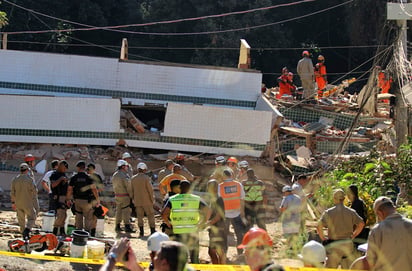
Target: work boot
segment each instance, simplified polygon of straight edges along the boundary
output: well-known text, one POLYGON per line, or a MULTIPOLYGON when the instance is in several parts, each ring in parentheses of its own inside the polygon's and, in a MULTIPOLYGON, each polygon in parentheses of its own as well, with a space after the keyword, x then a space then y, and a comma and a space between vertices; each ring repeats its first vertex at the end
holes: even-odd
POLYGON ((95 228, 90 230, 90 235, 93 237, 95 237, 96 233, 96 229, 95 228))
POLYGON ((58 228, 57 227, 53 227, 53 234, 57 236, 58 232, 58 228))
POLYGON ((120 225, 121 224, 116 224, 115 231, 116 232, 122 232, 123 230, 120 225))
POLYGON ((139 237, 143 237, 144 235, 144 227, 143 226, 139 226, 139 237))
POLYGON ((125 232, 128 233, 135 233, 136 231, 132 228, 130 224, 126 224, 125 227, 125 232))
POLYGON ((63 227, 58 228, 60 229, 59 235, 62 236, 66 236, 65 230, 64 227, 63 227))
POLYGON ((30 229, 29 228, 25 228, 22 234, 23 235, 23 239, 29 239, 30 237, 30 229))
POLYGON ((156 231, 154 227, 152 228, 150 228, 151 234, 155 233, 156 231))

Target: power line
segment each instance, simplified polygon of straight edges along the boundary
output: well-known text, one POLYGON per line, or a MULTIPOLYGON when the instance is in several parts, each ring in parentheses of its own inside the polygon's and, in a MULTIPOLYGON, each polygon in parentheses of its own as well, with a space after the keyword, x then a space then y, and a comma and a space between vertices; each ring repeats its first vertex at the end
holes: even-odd
MULTIPOLYGON (((151 46, 128 46, 129 49, 150 50, 233 50, 237 51, 240 49, 237 47, 165 47, 151 46)), ((58 46, 79 47, 87 47, 92 46, 85 44, 63 43, 41 42, 32 41, 16 40, 9 40, 8 43, 25 43, 29 44, 52 45, 58 46)), ((321 50, 332 49, 354 49, 371 48, 384 47, 388 47, 391 45, 382 45, 384 46, 376 45, 357 45, 353 46, 334 46, 316 47, 321 50)), ((294 50, 302 50, 302 47, 270 47, 264 48, 251 48, 252 51, 271 51, 294 50)), ((116 48, 121 48, 117 45, 99 45, 102 46, 116 48)))
MULTIPOLYGON (((77 25, 87 27, 85 28, 80 28, 70 29, 70 31, 81 31, 98 30, 102 30, 115 31, 125 33, 136 33, 132 31, 121 30, 117 30, 121 28, 151 26, 153 25, 170 24, 191 21, 203 20, 213 18, 219 18, 234 15, 245 14, 260 11, 296 5, 309 2, 313 2, 317 0, 304 0, 296 2, 275 5, 273 6, 264 7, 241 11, 231 12, 219 14, 187 18, 171 20, 145 23, 135 24, 131 24, 112 26, 107 26, 101 27, 84 24, 56 17, 32 10, 16 4, 7 0, 4 0, 4 2, 29 12, 49 18, 77 25)), ((8 34, 18 34, 29 33, 29 31, 21 31, 17 32, 8 32, 8 34)), ((48 30, 43 30, 45 31, 41 33, 53 32, 48 30)), ((62 31, 66 30, 56 29, 55 32, 62 31)), ((31 35, 33 33, 30 31, 31 35)))
MULTIPOLYGON (((251 30, 284 23, 304 18, 325 12, 348 4, 355 0, 350 0, 343 3, 307 14, 288 19, 283 20, 276 22, 259 25, 233 29, 221 30, 214 31, 196 32, 182 32, 178 33, 156 32, 148 32, 126 31, 121 31, 124 33, 143 35, 168 36, 177 36, 200 35, 218 34, 225 33, 234 32, 246 30, 251 30)), ((97 27, 70 29, 60 30, 62 29, 49 30, 27 31, 4 32, 0 32, 1 33, 6 33, 10 35, 23 34, 37 34, 53 32, 76 31, 106 30, 109 29, 129 27, 133 25, 123 25, 119 26, 97 27)), ((132 26, 145 26, 150 25, 155 23, 150 23, 146 24, 137 24, 132 26)), ((305 1, 290 3, 290 5, 310 1, 315 1, 313 0, 307 0, 305 1)), ((165 22, 166 23, 171 23, 176 21, 177 20, 173 21, 165 22)), ((179 19, 182 20, 189 20, 193 18, 189 18, 187 19, 179 19)), ((6 0, 4 2, 11 3, 6 0)), ((195 18, 199 19, 200 17, 195 18)))

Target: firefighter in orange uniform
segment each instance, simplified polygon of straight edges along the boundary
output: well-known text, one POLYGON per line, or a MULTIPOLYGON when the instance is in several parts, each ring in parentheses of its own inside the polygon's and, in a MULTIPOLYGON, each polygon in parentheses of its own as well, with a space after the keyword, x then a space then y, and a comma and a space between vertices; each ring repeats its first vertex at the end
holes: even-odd
POLYGON ((292 95, 292 91, 294 91, 296 87, 293 84, 293 73, 289 72, 287 68, 285 66, 282 70, 282 72, 281 76, 277 78, 277 79, 279 86, 279 92, 276 97, 278 99, 282 98, 283 95, 292 95))
POLYGON ((314 72, 315 74, 315 78, 318 89, 318 99, 321 99, 323 96, 323 91, 325 91, 327 83, 326 67, 324 63, 326 61, 325 60, 324 56, 320 55, 318 57, 318 62, 315 66, 314 72))

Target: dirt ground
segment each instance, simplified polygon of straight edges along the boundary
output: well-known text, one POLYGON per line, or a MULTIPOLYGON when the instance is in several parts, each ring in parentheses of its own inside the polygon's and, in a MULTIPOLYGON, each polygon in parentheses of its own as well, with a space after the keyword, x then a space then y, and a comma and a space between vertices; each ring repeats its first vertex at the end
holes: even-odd
MULTIPOLYGON (((65 262, 44 262, 0 255, 0 269, 22 271, 35 271, 40 270, 44 271, 59 270, 69 271, 74 270, 98 270, 97 266, 89 266, 78 264, 72 264, 65 262)), ((109 237, 116 239, 126 236, 130 239, 137 258, 139 262, 146 262, 150 261, 149 253, 147 249, 147 241, 150 231, 145 219, 145 237, 139 239, 138 233, 128 234, 122 233, 117 235, 114 231, 114 218, 107 217, 105 224, 105 237, 109 237)), ((302 266, 301 262, 296 259, 286 259, 282 257, 282 251, 284 247, 284 241, 281 235, 281 226, 279 222, 267 223, 268 231, 274 241, 273 252, 273 258, 275 262, 285 265, 298 267, 302 266)), ((18 228, 10 226, 5 226, 5 224, 13 225, 17 225, 17 221, 15 212, 8 210, 0 210, 0 250, 4 251, 8 251, 7 244, 8 240, 15 238, 19 238, 18 228)), ((208 238, 207 230, 200 232, 200 257, 201 263, 210 263, 210 258, 207 252, 208 238)), ((242 264, 237 259, 237 254, 233 234, 229 236, 229 249, 227 255, 230 263, 237 264, 242 264)), ((41 228, 42 222, 42 212, 36 222, 36 227, 41 228)), ((156 225, 160 225, 161 221, 159 215, 156 218, 156 225)))

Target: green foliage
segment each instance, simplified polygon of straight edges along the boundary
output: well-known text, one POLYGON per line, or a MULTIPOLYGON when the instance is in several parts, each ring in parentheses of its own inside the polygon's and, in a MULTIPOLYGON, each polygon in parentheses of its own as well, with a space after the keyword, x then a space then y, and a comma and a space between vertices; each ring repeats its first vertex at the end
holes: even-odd
MULTIPOLYGON (((339 188, 346 190, 350 184, 358 185, 360 198, 364 200, 368 210, 368 224, 373 224, 375 220, 372 208, 374 199, 384 195, 394 198, 398 190, 399 184, 405 184, 406 187, 410 187, 412 178, 412 144, 405 144, 400 147, 396 156, 385 156, 381 153, 373 150, 368 156, 358 157, 353 157, 349 160, 340 162, 332 171, 324 175, 322 179, 316 181, 319 188, 316 191, 314 196, 321 207, 327 208, 333 205, 332 193, 334 189, 339 188)), ((407 206, 402 209, 407 215, 411 214, 411 207, 407 206)))

